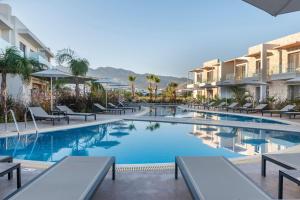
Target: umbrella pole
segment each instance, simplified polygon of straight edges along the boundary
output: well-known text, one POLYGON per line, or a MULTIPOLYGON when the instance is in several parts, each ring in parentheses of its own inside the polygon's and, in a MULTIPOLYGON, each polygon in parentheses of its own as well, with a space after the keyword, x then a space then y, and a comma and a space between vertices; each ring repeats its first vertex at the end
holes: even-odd
POLYGON ((107 107, 107 89, 105 90, 106 98, 106 109, 107 107))
POLYGON ((53 108, 53 96, 51 95, 53 95, 52 91, 53 87, 53 83, 52 76, 50 81, 51 83, 50 99, 51 109, 52 112, 53 108))

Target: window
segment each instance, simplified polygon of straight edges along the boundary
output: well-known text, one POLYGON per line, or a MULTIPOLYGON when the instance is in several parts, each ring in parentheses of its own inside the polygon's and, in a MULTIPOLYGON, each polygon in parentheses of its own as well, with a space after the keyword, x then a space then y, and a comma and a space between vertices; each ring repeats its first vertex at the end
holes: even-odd
POLYGON ((201 83, 202 81, 202 73, 197 73, 196 79, 196 83, 197 82, 201 83))
POLYGON ((254 73, 259 74, 261 73, 261 60, 256 60, 256 72, 254 73))
POLYGON ((213 82, 213 71, 209 71, 208 73, 207 71, 207 82, 213 82))
POLYGON ((297 53, 292 53, 288 55, 288 67, 287 72, 296 72, 298 68, 299 71, 300 65, 300 52, 295 52, 297 53))
POLYGON ((23 55, 26 56, 26 45, 21 42, 20 41, 20 46, 19 47, 21 51, 22 53, 23 51, 23 55))

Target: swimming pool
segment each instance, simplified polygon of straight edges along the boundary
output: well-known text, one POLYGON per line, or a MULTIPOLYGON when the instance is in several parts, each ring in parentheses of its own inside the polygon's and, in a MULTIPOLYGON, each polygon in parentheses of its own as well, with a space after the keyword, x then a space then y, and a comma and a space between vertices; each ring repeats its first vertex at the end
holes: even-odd
POLYGON ((79 156, 116 156, 117 163, 122 164, 163 163, 173 162, 175 156, 179 155, 194 156, 224 156, 228 158, 240 157, 246 155, 252 155, 281 150, 296 145, 300 143, 300 137, 299 133, 286 133, 275 131, 267 131, 261 130, 211 126, 201 125, 176 124, 152 122, 130 121, 122 121, 117 123, 107 124, 67 130, 21 136, 19 141, 17 137, 0 138, 0 155, 11 155, 16 159, 56 162, 68 155, 79 156))
POLYGON ((187 111, 189 110, 182 109, 176 106, 159 106, 155 107, 150 107, 150 112, 145 115, 152 116, 175 117, 180 118, 197 118, 201 119, 218 120, 223 120, 238 121, 247 122, 266 123, 285 124, 285 123, 277 121, 278 120, 272 120, 256 117, 247 116, 243 116, 236 114, 218 113, 208 112, 210 111, 205 112, 187 111))

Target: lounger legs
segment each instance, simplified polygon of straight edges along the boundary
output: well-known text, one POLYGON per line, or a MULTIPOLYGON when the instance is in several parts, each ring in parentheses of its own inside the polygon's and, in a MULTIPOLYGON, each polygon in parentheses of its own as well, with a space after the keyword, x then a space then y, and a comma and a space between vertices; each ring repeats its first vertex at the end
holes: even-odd
POLYGON ((19 166, 17 169, 17 188, 20 188, 21 186, 21 169, 19 166))
POLYGON ((263 155, 262 157, 261 160, 262 158, 261 163, 261 174, 264 178, 266 175, 266 159, 264 159, 263 155))
POLYGON ((283 195, 283 176, 279 170, 279 175, 278 190, 278 199, 282 199, 283 195))
POLYGON ((115 180, 115 163, 113 163, 112 168, 112 180, 115 180))
POLYGON ((175 179, 178 179, 178 165, 176 161, 175 162, 175 179))

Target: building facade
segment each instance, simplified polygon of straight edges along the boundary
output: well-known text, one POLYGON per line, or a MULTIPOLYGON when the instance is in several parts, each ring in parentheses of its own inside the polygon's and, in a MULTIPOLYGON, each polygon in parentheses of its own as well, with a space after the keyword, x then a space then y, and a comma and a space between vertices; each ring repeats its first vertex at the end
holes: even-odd
MULTIPOLYGON (((19 49, 24 56, 29 57, 35 59, 40 63, 46 68, 51 67, 51 59, 55 55, 37 38, 17 17, 12 15, 12 10, 10 6, 6 4, 0 4, 0 49, 3 50, 8 47, 14 46, 19 49)), ((8 75, 7 79, 8 95, 25 103, 30 102, 32 93, 38 91, 47 91, 47 82, 37 78, 32 77, 28 83, 25 83, 20 76, 16 76, 8 75)), ((1 82, 1 76, 0 79, 1 82)))
MULTIPOLYGON (((238 86, 246 89, 254 99, 258 102, 264 101, 268 97, 274 97, 277 99, 282 101, 287 99, 291 100, 300 99, 300 33, 296 33, 257 45, 248 48, 247 54, 242 56, 225 61, 218 60, 218 69, 213 73, 217 81, 214 88, 215 93, 212 93, 222 98, 231 98, 231 88, 233 86, 238 86)), ((203 67, 197 68, 191 71, 194 75, 194 83, 189 85, 189 88, 194 88, 194 97, 196 96, 199 90, 199 85, 201 89, 209 82, 205 79, 199 79, 198 77, 202 72, 206 73, 205 64, 203 67)), ((203 95, 209 99, 211 95, 204 92, 203 95)))

